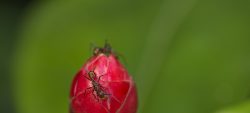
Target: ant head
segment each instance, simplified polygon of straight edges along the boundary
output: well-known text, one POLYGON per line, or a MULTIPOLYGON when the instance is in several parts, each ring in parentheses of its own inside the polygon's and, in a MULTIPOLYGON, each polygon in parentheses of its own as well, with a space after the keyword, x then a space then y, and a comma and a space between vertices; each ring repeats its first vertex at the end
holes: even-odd
POLYGON ((93 55, 95 56, 101 54, 106 54, 104 55, 109 56, 112 52, 112 47, 111 46, 107 41, 106 39, 104 47, 94 47, 93 50, 93 55))
POLYGON ((94 78, 96 75, 94 71, 89 71, 88 74, 90 78, 94 78))
POLYGON ((96 46, 93 50, 93 55, 97 55, 101 53, 103 53, 103 48, 97 47, 96 46))

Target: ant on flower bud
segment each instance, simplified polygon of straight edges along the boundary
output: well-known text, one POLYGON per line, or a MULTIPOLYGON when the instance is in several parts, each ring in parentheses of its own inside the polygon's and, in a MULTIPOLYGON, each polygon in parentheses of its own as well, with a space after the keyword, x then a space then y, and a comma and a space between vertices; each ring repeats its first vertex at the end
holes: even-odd
POLYGON ((96 56, 100 54, 105 54, 103 55, 110 56, 108 55, 113 54, 117 60, 118 59, 121 57, 125 65, 127 64, 125 57, 121 54, 115 51, 114 52, 111 46, 106 39, 104 46, 105 47, 97 47, 97 46, 93 48, 93 55, 96 56))
POLYGON ((113 53, 111 45, 106 41, 105 40, 105 44, 103 48, 101 47, 94 47, 93 51, 93 55, 96 56, 102 53, 106 55, 107 56, 108 56, 112 53, 113 53))
POLYGON ((102 46, 92 46, 91 56, 86 62, 79 72, 76 75, 73 81, 70 93, 70 100, 71 98, 70 107, 70 113, 136 113, 138 104, 136 87, 134 82, 132 78, 128 73, 126 69, 121 63, 117 57, 118 54, 120 58, 124 58, 119 54, 116 53, 107 42, 102 46))
POLYGON ((84 93, 84 95, 86 94, 87 90, 90 90, 91 89, 93 95, 99 102, 99 100, 100 97, 100 99, 106 99, 108 95, 109 95, 111 94, 107 94, 104 90, 105 89, 99 82, 101 78, 103 75, 100 75, 98 78, 98 80, 95 80, 95 79, 97 76, 95 72, 94 71, 93 69, 92 71, 90 71, 86 74, 88 74, 88 78, 87 76, 84 76, 85 78, 91 81, 92 86, 86 89, 84 93), (97 99, 97 95, 99 97, 99 98, 98 97, 97 99), (95 91, 96 95, 94 93, 95 91))

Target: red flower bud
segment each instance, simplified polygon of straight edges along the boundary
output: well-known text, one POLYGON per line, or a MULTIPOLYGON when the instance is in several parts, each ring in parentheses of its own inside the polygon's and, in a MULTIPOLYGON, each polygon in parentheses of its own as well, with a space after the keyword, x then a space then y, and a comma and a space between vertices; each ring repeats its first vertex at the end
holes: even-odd
POLYGON ((93 55, 86 63, 77 74, 74 79, 71 89, 70 96, 70 112, 73 113, 136 113, 137 107, 137 94, 135 85, 132 79, 129 75, 127 71, 121 64, 118 60, 116 56, 110 51, 110 48, 107 49, 106 45, 102 48, 96 48, 93 55))

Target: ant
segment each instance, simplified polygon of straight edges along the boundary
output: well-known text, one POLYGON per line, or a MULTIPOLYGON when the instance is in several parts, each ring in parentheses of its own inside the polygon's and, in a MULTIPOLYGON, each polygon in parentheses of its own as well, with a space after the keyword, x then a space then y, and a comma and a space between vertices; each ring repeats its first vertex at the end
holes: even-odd
POLYGON ((105 40, 105 44, 103 48, 101 47, 94 47, 93 51, 93 55, 95 56, 98 55, 102 53, 106 55, 107 56, 108 56, 112 53, 113 53, 111 45, 106 41, 105 40))
POLYGON ((96 56, 100 54, 105 54, 103 55, 110 56, 108 55, 113 54, 117 60, 118 59, 119 59, 120 56, 126 65, 127 63, 127 62, 124 56, 123 55, 118 53, 114 51, 113 50, 111 46, 106 39, 104 46, 105 47, 94 47, 93 50, 93 55, 96 56))
POLYGON ((84 76, 86 78, 91 81, 92 87, 87 88, 84 93, 84 95, 86 94, 86 90, 92 89, 92 93, 95 98, 99 101, 99 99, 97 99, 96 94, 99 98, 103 99, 107 98, 107 95, 111 95, 106 93, 105 93, 104 89, 106 89, 99 83, 100 79, 103 75, 99 76, 97 81, 95 80, 96 76, 95 72, 93 71, 89 71, 88 73, 88 77, 84 76), (95 91, 96 95, 94 93, 95 91))

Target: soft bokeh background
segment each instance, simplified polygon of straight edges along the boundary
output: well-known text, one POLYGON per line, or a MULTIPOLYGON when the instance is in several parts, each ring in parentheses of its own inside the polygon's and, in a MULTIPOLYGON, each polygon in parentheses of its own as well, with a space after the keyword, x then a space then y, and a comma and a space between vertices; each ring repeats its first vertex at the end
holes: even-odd
POLYGON ((34 0, 18 1, 0 1, 0 65, 1 69, 0 74, 0 113, 68 113, 69 100, 68 97, 72 78, 91 54, 91 43, 98 45, 103 45, 106 38, 112 45, 114 50, 122 54, 126 60, 125 66, 136 81, 139 95, 139 108, 138 113, 250 113, 250 0, 149 0, 73 0, 69 1, 55 0, 48 0, 44 1, 34 0))

